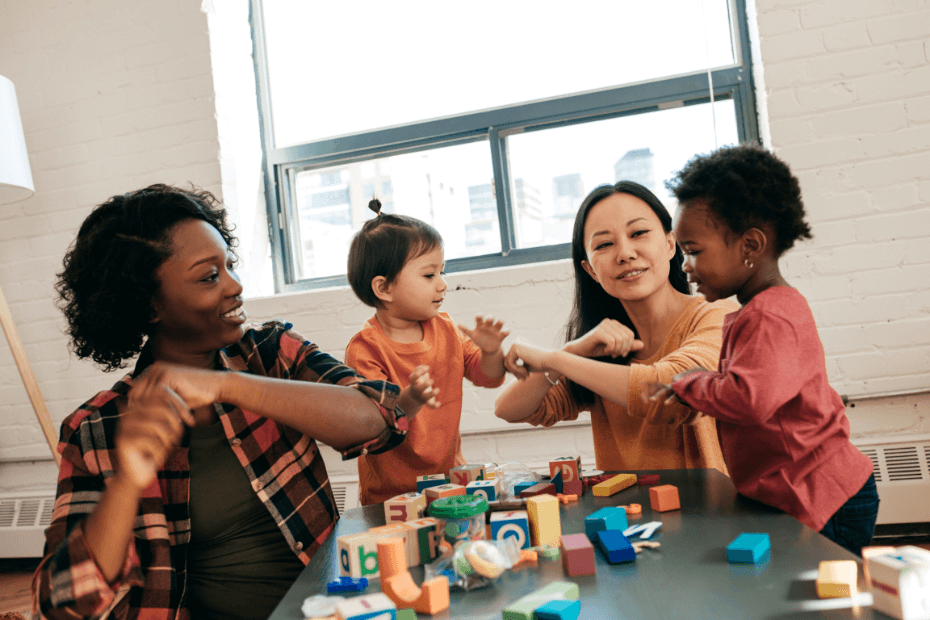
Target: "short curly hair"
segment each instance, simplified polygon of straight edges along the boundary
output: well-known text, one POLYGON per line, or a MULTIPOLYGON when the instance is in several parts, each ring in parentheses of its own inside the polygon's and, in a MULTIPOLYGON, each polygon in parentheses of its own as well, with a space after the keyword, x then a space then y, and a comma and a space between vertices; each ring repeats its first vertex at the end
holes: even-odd
POLYGON ((237 242, 226 219, 226 212, 214 194, 193 187, 189 190, 162 184, 155 184, 143 189, 112 197, 92 210, 82 224, 75 240, 68 249, 55 285, 58 296, 57 304, 67 318, 71 349, 79 358, 90 358, 108 372, 124 367, 126 361, 140 352, 156 317, 153 301, 160 287, 156 271, 171 254, 170 232, 180 221, 199 218, 214 227, 227 243, 235 261, 234 248, 237 242))
POLYGON ((667 185, 682 205, 698 200, 705 202, 713 215, 728 226, 735 233, 740 234, 751 228, 767 225, 774 231, 776 256, 780 256, 799 240, 812 238, 811 229, 804 220, 805 212, 798 180, 785 162, 754 142, 736 146, 722 148, 710 154, 694 157, 667 185))

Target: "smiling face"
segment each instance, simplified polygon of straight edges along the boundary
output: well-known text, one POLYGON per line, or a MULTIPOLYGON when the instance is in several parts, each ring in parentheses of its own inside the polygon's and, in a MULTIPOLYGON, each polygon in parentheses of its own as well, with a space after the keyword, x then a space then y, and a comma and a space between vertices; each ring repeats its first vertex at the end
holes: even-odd
POLYGON ((605 292, 622 301, 638 301, 644 299, 661 288, 669 285, 670 260, 675 254, 675 242, 673 234, 665 232, 659 218, 643 200, 629 194, 615 193, 600 201, 590 209, 584 225, 584 246, 587 259, 581 263, 586 272, 604 288, 605 292))
POLYGON ((154 301, 157 317, 151 340, 158 359, 190 364, 191 358, 211 356, 216 351, 239 341, 244 336, 244 324, 248 316, 242 307, 242 287, 238 277, 233 270, 233 261, 226 243, 218 231, 207 222, 197 219, 186 219, 174 226, 169 233, 172 255, 161 264, 156 273, 160 288, 154 301))
POLYGON ((436 247, 421 256, 408 260, 394 281, 387 287, 390 300, 385 302, 385 308, 391 316, 408 321, 424 321, 437 316, 447 288, 443 275, 444 263, 444 252, 442 247, 436 247))
POLYGON ((689 282, 697 285, 697 292, 701 293, 710 302, 736 295, 745 284, 751 273, 743 263, 744 255, 740 237, 730 231, 726 225, 714 218, 706 206, 699 202, 685 204, 679 208, 674 229, 679 243, 685 254, 683 269, 688 275, 689 282))

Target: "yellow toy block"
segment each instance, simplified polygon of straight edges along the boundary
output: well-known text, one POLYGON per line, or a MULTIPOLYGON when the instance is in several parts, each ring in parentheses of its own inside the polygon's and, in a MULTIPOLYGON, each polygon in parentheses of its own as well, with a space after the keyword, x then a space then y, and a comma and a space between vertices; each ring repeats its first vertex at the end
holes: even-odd
POLYGON ((467 486, 468 483, 478 480, 485 480, 485 469, 484 465, 471 464, 467 464, 451 468, 449 472, 449 482, 463 486, 467 486))
POLYGON ((423 517, 427 506, 425 497, 422 493, 416 492, 411 492, 396 496, 384 502, 385 518, 385 523, 401 522, 418 519, 423 517))
POLYGON ((856 561, 849 560, 847 561, 822 561, 819 565, 818 576, 816 580, 817 593, 820 598, 831 598, 850 597, 857 592, 857 580, 858 566, 856 561))
POLYGON ((465 486, 451 483, 428 488, 424 491, 427 507, 434 501, 441 498, 459 495, 465 495, 467 491, 465 486))
POLYGON ((600 497, 605 497, 610 496, 620 491, 636 484, 637 478, 636 474, 619 474, 603 482, 597 484, 592 487, 593 495, 600 497))
POLYGON ((559 508, 560 504, 558 499, 551 495, 544 494, 527 498, 526 503, 527 512, 529 516, 532 539, 535 546, 551 544, 557 546, 561 543, 561 525, 559 508))

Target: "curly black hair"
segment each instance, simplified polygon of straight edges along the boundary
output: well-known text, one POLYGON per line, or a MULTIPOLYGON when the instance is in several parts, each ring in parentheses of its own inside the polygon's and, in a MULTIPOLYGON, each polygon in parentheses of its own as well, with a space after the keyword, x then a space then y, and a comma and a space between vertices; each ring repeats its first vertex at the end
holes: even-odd
POLYGON ((232 251, 237 242, 226 219, 226 212, 214 194, 193 187, 189 190, 162 184, 155 184, 143 189, 115 196, 94 208, 82 224, 77 236, 63 259, 63 269, 57 276, 55 287, 58 294, 57 304, 67 319, 71 350, 80 358, 91 358, 107 372, 125 367, 125 361, 139 353, 156 317, 153 301, 160 285, 155 272, 171 254, 170 231, 178 223, 190 218, 206 221, 218 231, 232 251))
POLYGON ((776 256, 780 256, 799 240, 812 238, 810 227, 804 220, 805 212, 798 180, 791 172, 787 164, 755 142, 722 148, 710 154, 694 157, 667 185, 683 207, 696 200, 705 201, 711 213, 738 235, 751 228, 761 228, 766 225, 774 231, 776 256))

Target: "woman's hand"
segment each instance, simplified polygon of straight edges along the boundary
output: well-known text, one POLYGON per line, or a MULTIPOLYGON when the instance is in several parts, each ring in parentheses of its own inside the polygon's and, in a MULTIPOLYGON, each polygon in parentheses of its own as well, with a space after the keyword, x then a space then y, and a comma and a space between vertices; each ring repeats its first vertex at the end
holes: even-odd
POLYGON ((562 350, 582 357, 592 358, 609 356, 614 358, 625 357, 631 353, 643 349, 643 343, 635 338, 634 332, 620 322, 613 319, 603 319, 600 324, 582 336, 566 344, 562 350))
POLYGON ((492 354, 501 349, 502 343, 511 332, 503 330, 503 320, 494 320, 493 317, 483 317, 477 314, 476 319, 476 325, 474 329, 469 329, 459 324, 459 329, 475 343, 481 350, 484 354, 492 354))
POLYGON ((140 490, 150 485, 174 448, 179 444, 186 425, 192 426, 195 422, 187 403, 171 388, 159 382, 141 380, 129 391, 127 408, 120 419, 115 440, 118 464, 116 473, 123 481, 140 490))
POLYGON ((552 352, 541 349, 522 343, 516 343, 511 346, 504 359, 504 365, 507 371, 514 375, 518 379, 523 380, 527 378, 531 372, 545 372, 551 369, 547 365, 549 357, 552 352))
POLYGON ((175 365, 162 362, 154 362, 144 373, 137 382, 134 390, 142 386, 161 385, 173 391, 186 403, 190 410, 222 401, 221 394, 224 379, 229 373, 175 365))

